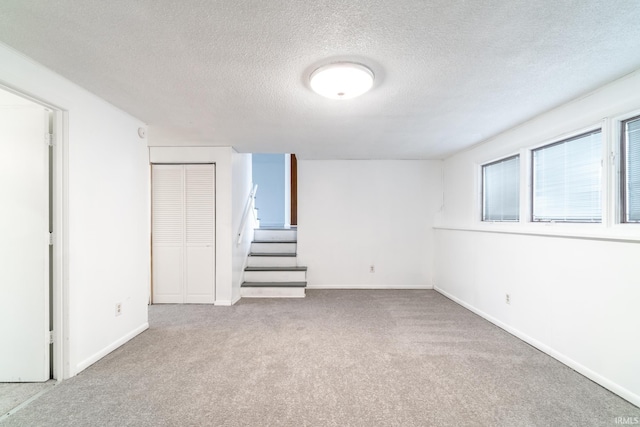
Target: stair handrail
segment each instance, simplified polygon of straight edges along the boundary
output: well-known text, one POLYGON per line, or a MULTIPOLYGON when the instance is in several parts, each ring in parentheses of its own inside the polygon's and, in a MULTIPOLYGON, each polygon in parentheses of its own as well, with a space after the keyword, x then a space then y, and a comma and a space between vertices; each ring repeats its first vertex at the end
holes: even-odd
POLYGON ((258 187, 258 185, 254 184, 252 189, 248 197, 243 214, 239 230, 237 235, 238 235, 237 245, 239 245, 242 241, 246 223, 248 216, 249 211, 254 210, 255 204, 255 198, 258 187))

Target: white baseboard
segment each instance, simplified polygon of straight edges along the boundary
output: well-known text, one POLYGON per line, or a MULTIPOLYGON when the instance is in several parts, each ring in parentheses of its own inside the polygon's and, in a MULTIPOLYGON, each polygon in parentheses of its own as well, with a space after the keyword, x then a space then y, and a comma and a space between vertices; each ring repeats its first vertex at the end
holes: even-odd
POLYGON ((370 285, 366 284, 352 285, 345 284, 335 285, 327 284, 325 285, 307 285, 306 289, 333 289, 356 290, 354 289, 371 290, 393 289, 398 290, 430 290, 434 287, 430 285, 400 285, 396 284, 388 285, 370 285))
POLYGON ((217 306, 229 306, 233 305, 234 302, 231 300, 215 300, 214 305, 217 306))
POLYGON ((77 364, 75 372, 71 373, 71 376, 74 376, 104 357, 124 344, 149 328, 148 322, 144 323, 132 331, 127 334, 86 359, 77 364))
POLYGON ((233 298, 231 302, 231 305, 235 305, 241 298, 241 295, 239 294, 233 298))
POLYGON ((453 301, 520 339, 552 357, 588 378, 604 387, 633 404, 640 407, 640 396, 588 368, 541 342, 506 324, 484 312, 435 286, 434 290, 453 301))

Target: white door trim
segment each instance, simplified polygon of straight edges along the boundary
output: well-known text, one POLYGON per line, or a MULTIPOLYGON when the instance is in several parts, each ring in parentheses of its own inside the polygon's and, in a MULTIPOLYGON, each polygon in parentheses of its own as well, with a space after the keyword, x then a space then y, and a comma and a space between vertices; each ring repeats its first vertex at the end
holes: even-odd
POLYGON ((68 302, 69 289, 68 276, 69 264, 68 232, 69 226, 68 205, 69 172, 68 161, 68 112, 60 110, 53 110, 53 136, 55 143, 53 153, 53 213, 54 217, 53 226, 54 230, 53 285, 53 300, 54 354, 53 377, 59 381, 72 377, 69 362, 69 348, 70 344, 68 302))

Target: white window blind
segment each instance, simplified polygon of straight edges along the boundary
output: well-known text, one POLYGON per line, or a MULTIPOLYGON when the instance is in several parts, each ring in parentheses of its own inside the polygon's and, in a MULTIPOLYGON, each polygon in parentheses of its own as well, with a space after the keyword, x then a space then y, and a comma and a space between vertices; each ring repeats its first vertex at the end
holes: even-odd
POLYGON ((622 150, 624 157, 624 172, 623 181, 624 207, 623 211, 624 213, 623 222, 640 222, 640 117, 637 117, 623 122, 623 145, 622 150))
POLYGON ((520 157, 518 155, 504 159, 482 166, 482 180, 483 200, 482 221, 519 221, 519 169, 520 157))
POLYGON ((533 150, 532 154, 533 172, 532 221, 583 222, 601 222, 602 218, 601 201, 601 160, 602 148, 601 129, 533 150))

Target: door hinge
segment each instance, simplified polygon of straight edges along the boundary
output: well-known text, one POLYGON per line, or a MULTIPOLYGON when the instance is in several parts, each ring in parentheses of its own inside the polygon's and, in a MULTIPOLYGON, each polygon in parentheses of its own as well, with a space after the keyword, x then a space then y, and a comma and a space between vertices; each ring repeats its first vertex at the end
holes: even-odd
POLYGON ((48 146, 53 147, 55 144, 54 135, 52 134, 45 134, 45 142, 48 146))
POLYGON ((49 246, 53 246, 54 243, 53 232, 50 232, 48 238, 49 246))
POLYGON ((49 331, 48 334, 48 342, 49 344, 53 344, 54 342, 54 331, 49 331))

